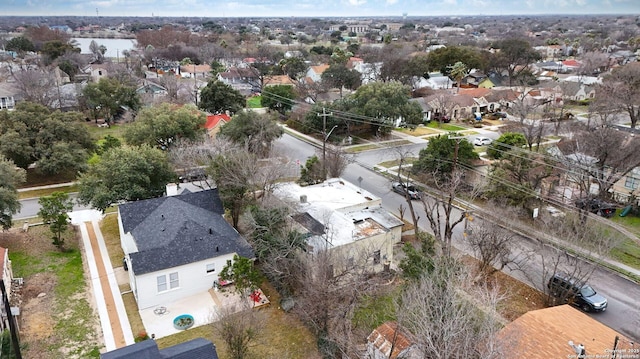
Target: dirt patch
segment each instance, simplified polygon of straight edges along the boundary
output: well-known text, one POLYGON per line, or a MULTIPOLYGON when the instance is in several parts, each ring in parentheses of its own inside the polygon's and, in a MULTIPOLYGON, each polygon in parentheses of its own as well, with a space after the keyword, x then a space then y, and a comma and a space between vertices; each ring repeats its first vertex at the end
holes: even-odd
POLYGON ((22 299, 23 301, 21 311, 23 314, 21 322, 21 336, 24 340, 28 340, 30 344, 30 350, 39 351, 37 346, 40 341, 50 337, 54 334, 55 321, 50 310, 53 306, 53 291, 56 281, 56 276, 51 273, 36 273, 27 280, 22 290, 22 299))

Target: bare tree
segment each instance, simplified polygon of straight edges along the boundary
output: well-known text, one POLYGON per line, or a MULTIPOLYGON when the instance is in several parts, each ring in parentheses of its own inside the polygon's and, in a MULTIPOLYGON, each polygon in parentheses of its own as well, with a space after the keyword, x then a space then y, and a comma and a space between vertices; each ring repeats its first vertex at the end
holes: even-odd
POLYGON ((481 223, 470 228, 466 233, 466 237, 467 241, 475 253, 475 258, 478 259, 478 269, 481 274, 489 276, 496 272, 501 271, 506 267, 516 265, 522 260, 522 255, 511 250, 515 239, 515 233, 493 222, 483 221, 481 223))
POLYGON ((597 93, 598 99, 602 99, 606 103, 614 110, 628 113, 631 124, 631 128, 635 128, 640 117, 640 86, 637 85, 640 80, 640 63, 636 62, 632 62, 615 70, 605 78, 604 82, 599 89, 597 93))
POLYGON ((212 325, 213 328, 222 338, 227 347, 230 357, 234 359, 242 359, 252 357, 252 348, 262 339, 267 318, 264 312, 254 310, 247 300, 242 300, 239 308, 232 306, 228 306, 217 308, 215 320, 212 325))
MULTIPOLYGON (((463 172, 460 170, 454 170, 450 178, 446 181, 439 179, 437 175, 432 176, 433 182, 437 192, 432 196, 423 196, 420 200, 425 211, 426 216, 435 239, 439 243, 443 254, 447 257, 451 255, 452 240, 454 228, 462 223, 465 218, 465 212, 457 210, 454 205, 457 194, 461 192, 466 185, 463 180, 463 172)), ((466 194, 472 198, 476 196, 478 188, 473 188, 466 194)))
POLYGON ((491 289, 485 286, 471 286, 467 284, 473 282, 455 260, 443 257, 437 260, 433 270, 417 281, 409 283, 398 301, 398 323, 413 334, 413 339, 425 358, 503 358, 506 354, 496 340, 496 334, 504 321, 495 310, 501 298, 497 287, 491 289))
POLYGON ((520 261, 515 265, 533 285, 537 289, 546 294, 546 300, 549 305, 563 304, 571 299, 569 291, 558 291, 548 286, 549 279, 556 273, 562 273, 573 281, 579 286, 588 281, 597 265, 591 259, 606 255, 617 244, 619 239, 608 230, 600 226, 594 221, 583 221, 580 217, 573 214, 569 214, 564 217, 543 216, 537 221, 538 233, 547 233, 554 238, 563 238, 562 242, 556 242, 543 236, 531 246, 522 246, 518 249, 527 260, 520 261))
POLYGON ((630 134, 609 125, 613 115, 606 111, 593 111, 591 116, 594 128, 574 129, 574 139, 568 142, 567 150, 574 154, 572 164, 572 176, 582 180, 578 183, 582 184, 584 193, 589 194, 592 189, 590 181, 595 181, 598 185, 598 196, 605 197, 609 196, 613 185, 635 168, 640 166, 640 156, 637 155, 640 150, 640 143, 630 134))
POLYGON ((339 146, 327 145, 325 152, 325 161, 326 159, 325 167, 327 174, 329 178, 333 178, 340 177, 345 169, 349 163, 353 162, 353 155, 346 152, 339 146))
POLYGON ((15 81, 15 85, 19 93, 23 100, 40 104, 47 107, 51 107, 53 103, 57 98, 57 94, 56 89, 58 85, 53 71, 43 70, 29 66, 22 67, 14 69, 11 65, 9 69, 13 78, 15 81))

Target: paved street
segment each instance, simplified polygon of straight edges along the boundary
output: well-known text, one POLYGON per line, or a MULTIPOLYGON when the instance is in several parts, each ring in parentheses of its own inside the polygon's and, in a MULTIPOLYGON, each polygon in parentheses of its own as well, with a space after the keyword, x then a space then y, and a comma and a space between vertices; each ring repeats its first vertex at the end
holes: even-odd
MULTIPOLYGON (((590 314, 593 318, 614 329, 639 341, 640 339, 640 303, 637 298, 640 298, 640 286, 616 274, 604 269, 597 269, 593 274, 589 282, 595 289, 607 297, 610 305, 605 313, 590 314)), ((406 203, 403 197, 392 191, 390 185, 391 179, 371 170, 375 164, 397 158, 398 151, 411 152, 417 157, 417 152, 427 144, 410 144, 397 149, 379 149, 359 153, 356 157, 356 162, 348 165, 342 177, 356 185, 359 178, 363 178, 361 184, 362 188, 382 198, 383 207, 398 216, 400 206, 407 207, 406 203)), ((314 154, 314 149, 311 145, 286 134, 273 145, 282 153, 290 154, 303 163, 307 159, 302 156, 314 154)), ((536 256, 525 270, 526 274, 520 271, 509 272, 513 276, 527 283, 532 284, 529 278, 537 278, 535 287, 539 287, 542 280, 542 274, 540 256, 536 256)), ((533 246, 535 239, 521 236, 517 236, 517 243, 513 247, 522 251, 530 251, 537 250, 533 246)), ((471 255, 470 249, 463 243, 462 225, 454 229, 454 246, 459 249, 471 255)), ((424 211, 418 204, 416 208, 420 227, 424 229, 430 228, 424 211)))

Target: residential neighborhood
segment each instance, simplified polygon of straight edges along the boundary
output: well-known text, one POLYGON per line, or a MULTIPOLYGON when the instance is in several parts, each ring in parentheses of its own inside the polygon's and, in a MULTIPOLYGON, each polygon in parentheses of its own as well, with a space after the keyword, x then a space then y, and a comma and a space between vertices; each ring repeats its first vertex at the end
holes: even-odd
POLYGON ((349 8, 372 4, 348 4, 338 16, 313 15, 211 16, 161 13, 160 1, 142 15, 132 2, 122 1, 119 17, 103 4, 80 16, 66 2, 48 16, 26 3, 0 16, 0 243, 2 358, 391 358, 640 357, 640 131, 640 8, 616 12, 557 13, 540 4, 540 15, 456 15, 454 4, 449 15, 351 15, 349 8))

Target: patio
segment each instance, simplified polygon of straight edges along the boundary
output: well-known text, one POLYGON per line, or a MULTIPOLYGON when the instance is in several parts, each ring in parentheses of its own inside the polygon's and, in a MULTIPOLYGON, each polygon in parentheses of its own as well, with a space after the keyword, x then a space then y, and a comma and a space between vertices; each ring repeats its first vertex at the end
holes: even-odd
POLYGON ((181 332, 181 330, 175 329, 173 325, 173 320, 178 316, 184 314, 188 314, 194 317, 194 323, 193 327, 196 327, 208 324, 214 321, 216 307, 218 306, 209 292, 203 292, 174 302, 165 304, 161 306, 144 309, 139 311, 144 326, 149 336, 155 335, 155 338, 160 338, 181 332))
MULTIPOLYGON (((182 330, 175 329, 173 325, 173 320, 180 315, 187 314, 193 316, 195 324, 191 327, 197 327, 215 322, 217 314, 216 312, 217 308, 234 308, 234 311, 239 311, 247 307, 241 304, 241 296, 236 293, 233 285, 229 285, 223 290, 218 290, 210 289, 209 291, 201 293, 170 303, 165 304, 161 306, 149 308, 139 311, 144 326, 149 336, 155 335, 155 338, 160 338, 181 332, 182 330)), ((267 296, 263 293, 261 289, 258 289, 251 294, 247 296, 248 303, 254 309, 259 307, 268 306, 270 302, 267 296)))

